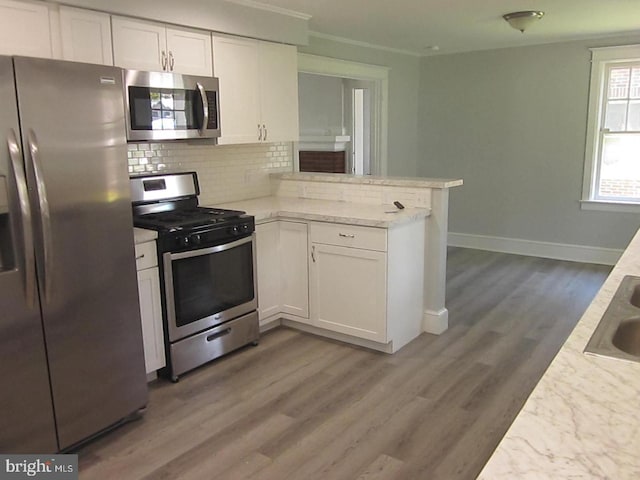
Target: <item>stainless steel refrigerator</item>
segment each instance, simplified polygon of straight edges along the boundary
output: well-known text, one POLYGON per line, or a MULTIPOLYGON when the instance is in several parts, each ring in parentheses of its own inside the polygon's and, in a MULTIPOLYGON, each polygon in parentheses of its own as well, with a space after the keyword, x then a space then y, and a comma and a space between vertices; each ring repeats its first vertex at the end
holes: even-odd
POLYGON ((137 289, 128 173, 121 70, 111 67, 20 57, 0 57, 0 126, 3 143, 0 153, 0 377, 3 385, 0 394, 0 453, 46 453, 64 450, 113 425, 146 405, 147 393, 137 289))

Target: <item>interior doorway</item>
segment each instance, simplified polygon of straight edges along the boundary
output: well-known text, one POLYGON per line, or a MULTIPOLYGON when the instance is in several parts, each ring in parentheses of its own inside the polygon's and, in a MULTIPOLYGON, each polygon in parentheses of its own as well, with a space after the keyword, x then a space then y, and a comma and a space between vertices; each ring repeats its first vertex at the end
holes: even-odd
POLYGON ((295 171, 300 170, 300 160, 304 152, 305 165, 309 163, 310 154, 324 156, 328 162, 340 156, 344 158, 342 172, 360 175, 386 175, 387 167, 388 68, 305 54, 298 54, 300 106, 300 139, 295 149, 295 171))
POLYGON ((376 152, 372 145, 376 133, 372 131, 377 119, 373 117, 375 111, 372 107, 372 100, 375 96, 375 83, 371 81, 345 79, 344 83, 345 93, 344 97, 345 101, 344 110, 346 114, 347 133, 351 138, 346 151, 347 163, 346 167, 347 172, 358 175, 372 175, 371 166, 376 164, 374 156, 376 152))

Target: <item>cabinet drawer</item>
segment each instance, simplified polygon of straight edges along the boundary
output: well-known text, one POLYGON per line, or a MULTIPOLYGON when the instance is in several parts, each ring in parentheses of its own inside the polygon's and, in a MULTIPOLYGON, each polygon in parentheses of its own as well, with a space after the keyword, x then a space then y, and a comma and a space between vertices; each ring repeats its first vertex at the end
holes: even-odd
POLYGON ((138 271, 158 265, 156 249, 156 245, 155 241, 151 241, 135 245, 136 268, 138 271))
POLYGON ((387 229, 328 223, 311 223, 310 234, 311 242, 380 251, 386 251, 387 247, 387 229))

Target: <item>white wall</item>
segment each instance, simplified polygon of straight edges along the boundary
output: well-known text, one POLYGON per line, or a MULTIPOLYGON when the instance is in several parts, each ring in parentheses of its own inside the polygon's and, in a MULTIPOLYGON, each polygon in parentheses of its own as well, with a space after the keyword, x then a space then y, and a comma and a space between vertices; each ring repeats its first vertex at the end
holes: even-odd
POLYGON ((344 121, 343 116, 343 79, 339 78, 305 73, 300 73, 298 82, 299 110, 299 119, 300 135, 341 135, 344 121))
POLYGON ((626 246, 640 223, 639 215, 580 210, 580 201, 582 188, 590 65, 589 47, 640 42, 640 37, 504 49, 424 58, 421 63, 418 161, 417 172, 418 176, 462 177, 465 185, 451 190, 449 228, 451 232, 618 249, 626 246))
POLYGON ((420 67, 420 61, 418 57, 390 52, 373 48, 352 45, 327 39, 310 36, 308 46, 298 47, 300 52, 374 65, 389 67, 389 116, 388 139, 388 176, 415 176, 418 153, 417 123, 418 115, 418 94, 420 67))

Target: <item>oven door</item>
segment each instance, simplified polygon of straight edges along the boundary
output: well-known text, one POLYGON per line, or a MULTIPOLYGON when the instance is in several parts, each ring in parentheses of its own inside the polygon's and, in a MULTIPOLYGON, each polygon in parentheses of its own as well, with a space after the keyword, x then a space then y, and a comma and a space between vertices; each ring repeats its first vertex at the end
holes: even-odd
POLYGON ((255 233, 250 236, 221 245, 176 253, 163 253, 164 283, 169 340, 173 342, 250 312, 257 309, 255 271, 255 233))
POLYGON ((219 83, 217 78, 192 76, 163 72, 150 72, 127 70, 124 75, 125 88, 127 139, 131 141, 188 139, 197 138, 215 138, 220 136, 218 87, 219 83))

